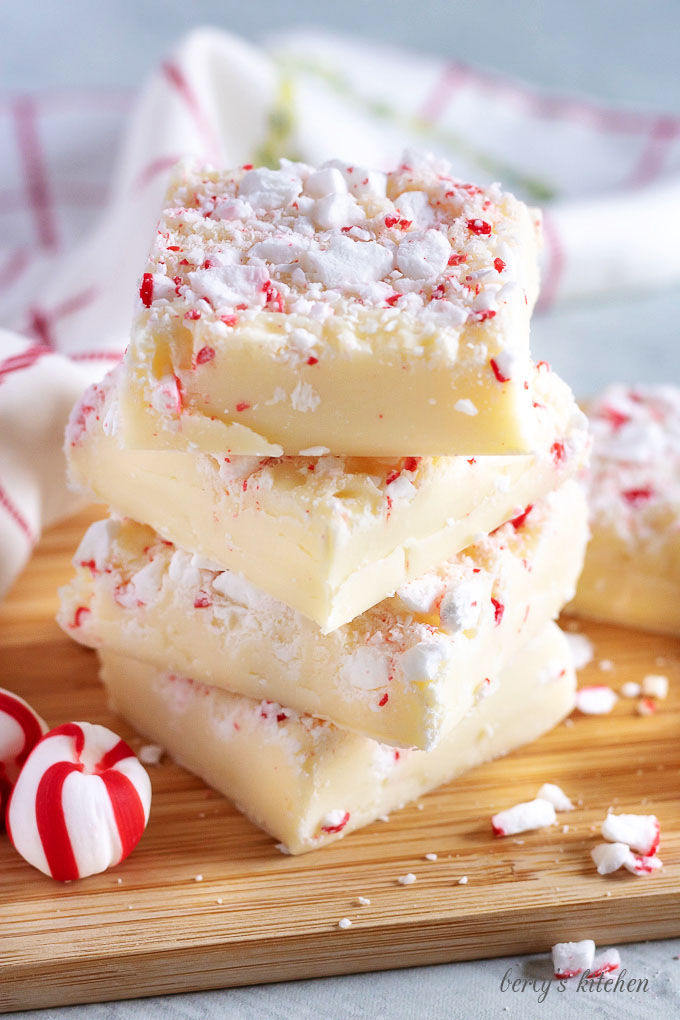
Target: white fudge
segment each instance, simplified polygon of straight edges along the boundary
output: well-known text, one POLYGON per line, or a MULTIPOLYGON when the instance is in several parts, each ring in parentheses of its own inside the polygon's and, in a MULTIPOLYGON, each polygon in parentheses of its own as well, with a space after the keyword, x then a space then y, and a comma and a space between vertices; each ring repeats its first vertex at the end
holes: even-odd
POLYGON ((573 593, 587 537, 585 499, 580 485, 572 480, 514 523, 509 523, 433 571, 399 589, 397 594, 326 636, 309 620, 235 575, 161 541, 151 529, 132 522, 100 521, 91 526, 75 556, 76 576, 61 592, 60 624, 75 640, 132 657, 248 697, 269 699, 331 721, 340 726, 398 746, 432 748, 462 716, 494 687, 504 664, 556 614, 573 593))
POLYGON ((532 741, 554 726, 573 709, 575 679, 568 647, 558 627, 551 623, 521 652, 503 674, 497 690, 471 711, 433 751, 400 751, 266 701, 259 702, 205 686, 107 651, 100 652, 103 678, 113 708, 150 739, 161 744, 174 759, 235 802, 246 815, 280 841, 293 854, 316 849, 395 810, 471 768, 532 741))
POLYGON ((533 374, 534 411, 543 434, 541 452, 533 456, 372 459, 317 456, 294 458, 215 457, 162 450, 129 450, 121 440, 116 374, 88 390, 72 412, 65 447, 73 484, 111 505, 116 512, 152 526, 164 539, 243 575, 256 586, 311 618, 326 632, 344 624, 401 587, 522 512, 578 470, 583 463, 588 441, 584 418, 564 382, 544 367, 533 374))

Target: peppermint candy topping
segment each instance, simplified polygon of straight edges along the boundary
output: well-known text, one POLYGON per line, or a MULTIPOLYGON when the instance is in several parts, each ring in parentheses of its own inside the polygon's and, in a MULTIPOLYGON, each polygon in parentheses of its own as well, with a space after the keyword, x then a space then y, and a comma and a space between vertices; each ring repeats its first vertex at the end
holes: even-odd
POLYGON ((61 881, 69 881, 99 873, 123 860, 137 844, 147 824, 152 791, 148 775, 127 743, 105 727, 86 723, 67 723, 52 730, 39 741, 28 756, 11 795, 7 811, 7 830, 12 843, 26 861, 47 875, 61 881))
POLYGON ((520 803, 493 816, 491 820, 494 834, 498 836, 507 836, 552 825, 556 822, 555 807, 548 801, 538 797, 532 801, 520 803))
POLYGON ((29 754, 47 729, 46 724, 23 699, 9 691, 0 688, 0 828, 4 822, 5 810, 12 789, 29 754))

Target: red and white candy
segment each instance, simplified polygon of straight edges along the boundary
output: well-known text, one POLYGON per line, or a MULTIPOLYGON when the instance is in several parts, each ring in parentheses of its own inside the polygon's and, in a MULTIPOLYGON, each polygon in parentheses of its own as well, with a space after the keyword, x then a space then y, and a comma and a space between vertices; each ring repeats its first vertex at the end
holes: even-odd
POLYGON ((552 956, 555 978, 568 978, 576 976, 585 971, 591 971, 595 955, 595 944, 593 940, 586 939, 578 942, 557 943, 552 948, 552 956))
POLYGON ((47 729, 46 724, 23 699, 9 691, 0 688, 0 830, 4 824, 5 810, 12 789, 29 754, 47 729))
POLYGON ((548 801, 538 797, 531 801, 517 804, 492 816, 491 823, 495 836, 507 836, 549 826, 556 822, 555 807, 548 801))
POLYGON ((147 824, 152 791, 148 775, 127 743, 105 727, 86 723, 67 723, 52 730, 41 739, 29 754, 11 794, 7 811, 7 830, 12 843, 24 859, 44 873, 63 882, 99 873, 123 860, 137 844, 147 824))
POLYGON ((656 853, 660 840, 660 827, 658 819, 655 815, 617 814, 610 812, 601 826, 602 834, 607 841, 624 843, 644 856, 652 856, 656 853))

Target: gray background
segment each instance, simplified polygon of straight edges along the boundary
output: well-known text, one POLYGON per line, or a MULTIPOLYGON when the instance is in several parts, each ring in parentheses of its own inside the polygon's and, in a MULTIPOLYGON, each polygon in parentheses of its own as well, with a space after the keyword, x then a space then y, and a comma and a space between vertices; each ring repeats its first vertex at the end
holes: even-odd
MULTIPOLYGON (((135 86, 184 30, 209 22, 257 41, 292 27, 319 25, 444 55, 511 74, 550 89, 583 93, 628 105, 678 113, 680 91, 678 64, 680 5, 676 0, 512 0, 393 0, 389 2, 306 0, 286 4, 275 0, 184 0, 68 0, 0 4, 0 89, 7 91, 90 85, 135 86)), ((25 1017, 91 1020, 137 1017, 177 1020, 405 1020, 413 1018, 579 1017, 662 1018, 680 1015, 680 943, 663 942, 619 947, 630 975, 649 979, 649 992, 637 995, 551 993, 541 1005, 530 990, 521 995, 499 992, 500 981, 511 964, 516 974, 547 976, 545 964, 532 959, 496 960, 104 1005, 20 1014, 25 1017)), ((680 381, 679 296, 677 290, 629 297, 616 303, 568 306, 535 321, 533 344, 537 357, 547 357, 581 394, 591 392, 611 379, 680 381)))

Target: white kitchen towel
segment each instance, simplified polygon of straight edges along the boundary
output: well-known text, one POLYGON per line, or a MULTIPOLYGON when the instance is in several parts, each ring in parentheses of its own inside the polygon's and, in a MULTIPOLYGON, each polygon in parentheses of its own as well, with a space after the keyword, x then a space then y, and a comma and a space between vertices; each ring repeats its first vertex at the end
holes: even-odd
POLYGON ((67 409, 84 385, 119 359, 125 347, 140 271, 153 231, 170 165, 188 153, 213 162, 275 164, 282 155, 317 162, 335 156, 388 169, 407 146, 425 148, 449 156, 459 177, 488 182, 496 180, 546 211, 542 304, 669 284, 680 279, 680 248, 675 237, 680 219, 680 118, 612 109, 577 98, 549 96, 513 81, 468 67, 324 33, 295 32, 258 49, 218 30, 200 29, 190 34, 151 77, 139 97, 106 89, 0 99, 0 502, 0 594, 6 590, 45 526, 75 506, 66 491, 61 440, 67 409))

